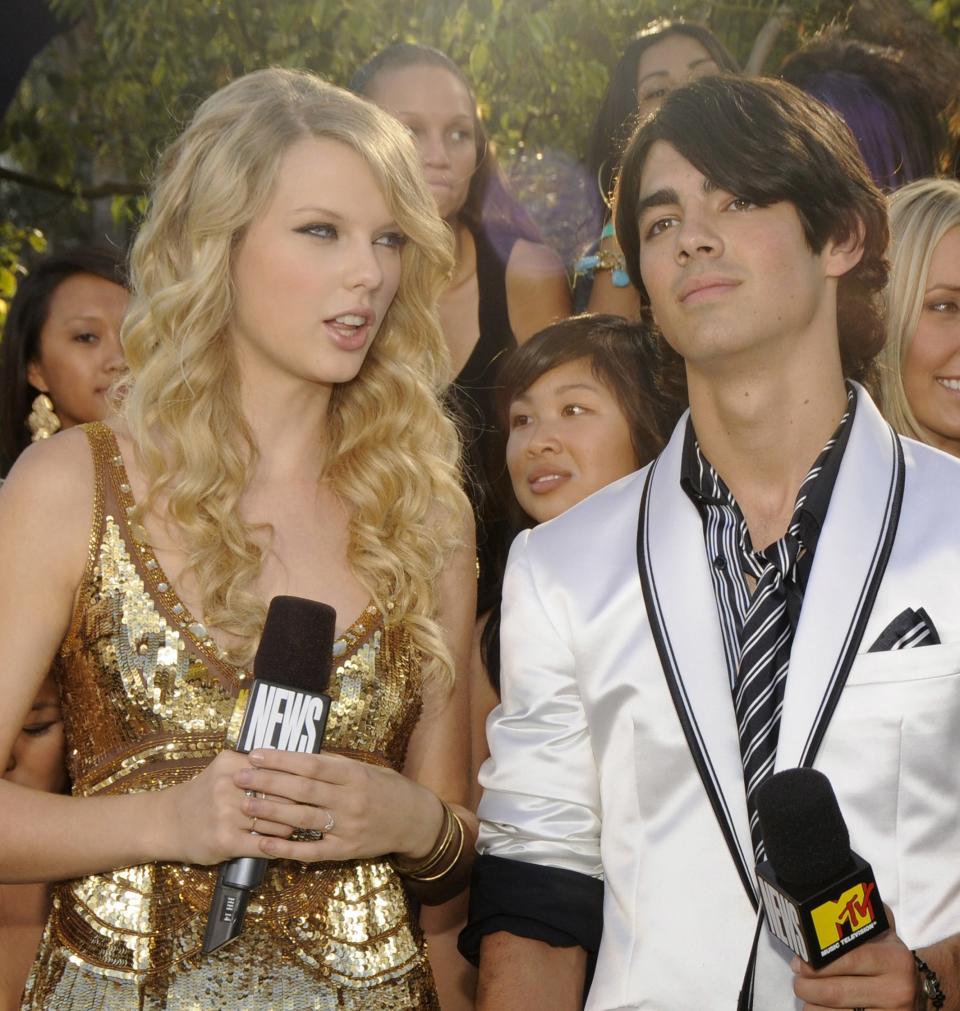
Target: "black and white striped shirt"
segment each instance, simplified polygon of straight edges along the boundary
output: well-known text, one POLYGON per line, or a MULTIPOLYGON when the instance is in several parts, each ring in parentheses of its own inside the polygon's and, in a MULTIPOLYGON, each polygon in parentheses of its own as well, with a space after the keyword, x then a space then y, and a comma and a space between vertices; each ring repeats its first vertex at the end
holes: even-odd
MULTIPOLYGON (((758 580, 770 557, 783 549, 783 538, 761 551, 754 551, 745 519, 730 490, 700 450, 692 422, 688 419, 681 468, 681 485, 700 513, 703 524, 706 551, 711 570, 731 688, 736 684, 744 620, 751 598, 747 577, 758 580)), ((856 407, 856 392, 849 384, 847 408, 836 429, 801 484, 788 530, 802 543, 794 575, 787 589, 787 605, 792 634, 796 629, 803 597, 821 530, 826 517, 833 489, 849 436, 856 407)))

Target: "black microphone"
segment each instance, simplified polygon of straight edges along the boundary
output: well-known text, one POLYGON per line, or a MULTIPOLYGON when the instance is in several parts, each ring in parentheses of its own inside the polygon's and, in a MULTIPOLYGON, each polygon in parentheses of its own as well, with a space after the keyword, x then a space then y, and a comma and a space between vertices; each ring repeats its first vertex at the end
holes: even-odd
POLYGON ((758 883, 766 917, 771 932, 816 970, 882 933, 889 926, 872 869, 868 863, 851 850, 848 831, 829 778, 810 768, 796 768, 772 775, 757 792, 757 809, 767 859, 757 865, 758 883))
MULTIPOLYGON (((240 688, 227 735, 227 743, 243 754, 259 747, 306 753, 320 752, 331 700, 324 692, 330 680, 336 613, 329 605, 289 595, 272 598, 254 663, 254 680, 249 688, 240 688)), ((222 864, 207 923, 203 948, 207 955, 240 935, 251 890, 262 883, 267 863, 266 858, 240 857, 222 864)))

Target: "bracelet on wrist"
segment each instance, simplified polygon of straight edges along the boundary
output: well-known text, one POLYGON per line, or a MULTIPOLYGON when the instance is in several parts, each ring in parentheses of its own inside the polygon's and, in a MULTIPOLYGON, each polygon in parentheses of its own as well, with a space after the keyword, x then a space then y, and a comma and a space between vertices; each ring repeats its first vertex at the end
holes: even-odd
POLYGON ((615 287, 627 287, 630 282, 626 269, 624 255, 608 250, 601 250, 597 253, 584 256, 577 260, 574 269, 577 276, 593 276, 596 271, 611 270, 611 280, 615 287))
POLYGON ((462 822, 446 802, 441 801, 444 817, 436 842, 430 852, 422 860, 412 861, 399 854, 392 854, 389 858, 389 862, 400 875, 411 880, 421 882, 429 882, 438 880, 450 872, 457 864, 462 854, 465 835, 462 822))
POLYGON ((919 955, 915 949, 912 953, 917 971, 920 976, 921 992, 925 999, 926 1005, 939 1010, 943 1008, 946 1000, 946 996, 940 985, 939 977, 919 955))

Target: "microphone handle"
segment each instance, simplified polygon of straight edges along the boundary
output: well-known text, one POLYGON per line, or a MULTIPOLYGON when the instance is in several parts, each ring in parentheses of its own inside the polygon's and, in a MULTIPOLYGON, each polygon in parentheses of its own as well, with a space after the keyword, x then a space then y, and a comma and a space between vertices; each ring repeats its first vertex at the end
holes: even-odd
POLYGON ((260 886, 263 881, 267 864, 266 858, 240 857, 227 862, 223 865, 220 876, 220 882, 230 887, 250 890, 260 886))

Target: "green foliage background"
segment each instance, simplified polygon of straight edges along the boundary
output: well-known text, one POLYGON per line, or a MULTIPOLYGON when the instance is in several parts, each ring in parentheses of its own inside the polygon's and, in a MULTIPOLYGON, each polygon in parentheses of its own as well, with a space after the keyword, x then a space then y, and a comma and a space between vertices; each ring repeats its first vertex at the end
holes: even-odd
MULTIPOLYGON (((59 14, 77 23, 36 58, 0 128, 0 156, 25 174, 49 183, 47 190, 0 180, 0 270, 16 271, 19 252, 39 228, 52 242, 103 234, 104 222, 125 223, 129 233, 142 211, 144 191, 157 155, 205 96, 239 74, 268 65, 307 67, 340 84, 375 50, 398 38, 440 47, 465 68, 474 81, 488 127, 542 220, 571 180, 608 75, 626 40, 653 17, 681 15, 708 23, 744 62, 758 31, 780 0, 588 0, 292 0, 53 0, 59 14)), ((768 60, 773 67, 800 37, 844 13, 844 0, 801 0, 768 60)), ((914 0, 932 11, 945 34, 960 27, 960 0, 914 0)), ((0 303, 10 287, 8 275, 0 274, 0 303)))

